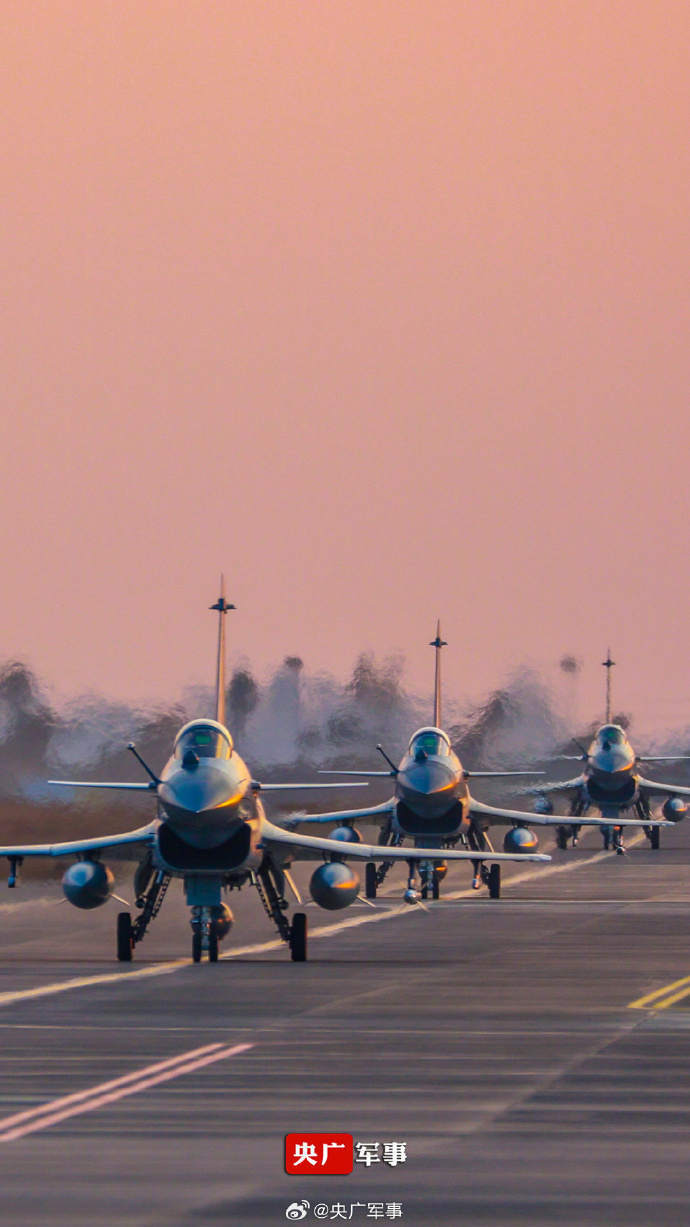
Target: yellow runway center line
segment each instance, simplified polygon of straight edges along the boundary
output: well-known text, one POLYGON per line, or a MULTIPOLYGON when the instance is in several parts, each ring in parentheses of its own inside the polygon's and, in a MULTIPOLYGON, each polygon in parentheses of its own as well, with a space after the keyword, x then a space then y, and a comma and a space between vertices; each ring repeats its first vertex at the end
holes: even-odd
POLYGON ((686 996, 690 994, 690 976, 687 976, 650 993, 629 1003, 628 1008, 635 1009, 653 1008, 658 1009, 665 1008, 686 996))
POLYGON ((665 1009, 690 995, 690 984, 686 988, 677 993, 665 998, 652 1007, 654 1009, 665 1009))

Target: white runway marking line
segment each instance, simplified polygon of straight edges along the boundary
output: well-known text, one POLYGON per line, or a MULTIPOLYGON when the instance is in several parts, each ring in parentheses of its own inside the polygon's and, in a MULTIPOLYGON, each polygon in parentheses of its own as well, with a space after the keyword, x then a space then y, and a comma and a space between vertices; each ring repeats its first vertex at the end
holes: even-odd
POLYGON ((13 1141, 31 1133, 45 1129, 73 1116, 91 1111, 164 1082, 197 1070, 209 1064, 237 1055, 255 1046, 249 1042, 229 1047, 220 1043, 213 1043, 154 1064, 137 1071, 73 1094, 50 1101, 38 1107, 17 1113, 0 1120, 0 1142, 13 1141))
MULTIPOLYGON (((190 959, 178 959, 162 964, 158 964, 125 972, 104 973, 99 975, 85 976, 38 986, 32 989, 0 991, 0 1007, 82 988, 95 987, 120 982, 167 975, 192 965, 190 959)), ((225 959, 250 954, 262 953, 283 947, 283 942, 278 939, 237 948, 233 951, 220 957, 225 959)))
POLYGON ((106 973, 101 975, 85 976, 39 986, 31 989, 19 990, 11 990, 0 992, 0 1006, 47 996, 84 987, 89 987, 131 979, 171 973, 180 968, 188 965, 188 960, 176 960, 169 964, 143 968, 135 971, 119 973, 106 973))

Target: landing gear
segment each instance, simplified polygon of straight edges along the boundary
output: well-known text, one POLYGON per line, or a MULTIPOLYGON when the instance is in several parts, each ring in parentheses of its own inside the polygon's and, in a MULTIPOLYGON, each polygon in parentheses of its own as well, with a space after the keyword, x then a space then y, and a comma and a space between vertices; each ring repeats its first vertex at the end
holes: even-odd
MULTIPOLYGON (((568 846, 568 840, 572 838, 572 844, 573 848, 577 847, 581 828, 580 824, 574 823, 569 826, 563 825, 556 827, 556 835, 557 847, 561 850, 567 850, 568 846)), ((570 808, 570 816, 577 818, 581 817, 586 814, 589 807, 588 803, 578 794, 572 802, 570 808)))
POLYGON ((129 912, 120 912, 117 917, 117 957, 119 962, 131 962, 133 945, 131 916, 129 912))
POLYGON ((195 964, 202 961, 203 953, 207 952, 208 962, 218 962, 219 939, 217 927, 217 909, 212 906, 196 905, 192 907, 191 923, 192 929, 192 959, 195 964))
POLYGON ((434 900, 440 899, 440 883, 443 875, 439 875, 438 870, 434 867, 430 875, 428 872, 423 878, 422 882, 421 899, 425 900, 430 897, 434 900))
MULTIPOLYGON (((392 861, 379 863, 378 867, 375 862, 367 862, 365 869, 365 898, 370 899, 376 898, 378 887, 382 885, 392 866, 392 861)), ((387 824, 381 828, 377 843, 384 847, 390 842, 396 845, 400 843, 399 838, 391 837, 391 824, 389 819, 387 824)))
POLYGON ((495 899, 500 898, 501 888, 501 868, 500 864, 492 864, 488 872, 488 885, 490 898, 495 899))
POLYGON ((617 855, 625 855, 626 851, 623 841, 623 831, 621 826, 615 826, 613 829, 613 846, 617 855))
MULTIPOLYGON (((472 889, 479 889, 482 883, 488 887, 490 899, 500 899, 501 885, 501 864, 494 864, 489 867, 484 859, 483 861, 473 861, 474 876, 472 882, 472 889)), ((476 851, 494 851, 485 832, 478 827, 472 826, 468 834, 469 842, 476 851)))
POLYGON ((376 898, 378 887, 382 885, 392 865, 392 861, 388 861, 377 866, 374 862, 368 862, 365 867, 365 898, 372 899, 376 898))
POLYGON ((303 962, 307 960, 307 918, 305 913, 294 913, 292 925, 285 914, 288 904, 279 888, 283 880, 282 872, 265 860, 257 874, 253 875, 253 881, 267 915, 274 923, 282 940, 286 942, 290 950, 292 961, 303 962))
MULTIPOLYGON (((658 827, 650 824, 644 827, 644 832, 649 842, 651 850, 659 850, 660 846, 660 831, 658 827)), ((647 797, 641 796, 636 803, 635 807, 638 817, 644 821, 651 821, 651 811, 647 797)))
MULTIPOLYGON (((467 839, 471 850, 480 851, 486 850, 488 846, 488 842, 485 832, 478 826, 473 823, 468 832, 467 839)), ((473 859, 472 864, 473 867, 472 890, 480 890, 482 883, 488 884, 488 876, 486 867, 482 861, 473 859)))
POLYGON ((292 924, 290 928, 289 945, 292 961, 299 962, 305 962, 307 959, 307 917, 305 913, 299 912, 294 915, 292 924))
POLYGON ((137 898, 137 904, 141 909, 133 922, 129 912, 119 912, 117 919, 117 960, 130 963, 134 946, 143 939, 150 923, 157 915, 162 905, 170 880, 170 875, 158 870, 152 880, 149 873, 149 886, 145 893, 137 898))

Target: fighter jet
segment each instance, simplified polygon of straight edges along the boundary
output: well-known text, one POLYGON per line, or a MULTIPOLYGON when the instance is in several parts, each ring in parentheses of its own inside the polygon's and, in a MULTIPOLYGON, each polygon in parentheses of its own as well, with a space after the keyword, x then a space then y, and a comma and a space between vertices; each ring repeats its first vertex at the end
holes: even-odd
MULTIPOLYGON (((397 767, 380 746, 376 746, 390 766, 388 771, 329 771, 325 774, 390 777, 395 781, 395 795, 379 809, 382 819, 378 843, 389 848, 398 847, 409 838, 416 848, 450 848, 460 841, 477 853, 493 852, 487 832, 490 823, 510 824, 504 839, 504 852, 518 857, 536 852, 538 841, 530 826, 558 826, 564 822, 564 816, 552 816, 552 808, 546 805, 536 814, 490 806, 472 797, 466 780, 541 774, 533 771, 465 771, 441 725, 441 652, 446 643, 442 638, 439 621, 435 638, 430 644, 435 650, 433 725, 419 729, 413 734, 406 753, 397 767)), ((476 857, 472 885, 477 890, 485 882, 493 899, 500 896, 501 868, 494 853, 495 863, 488 867, 486 859, 476 857)), ((418 867, 421 877, 421 898, 438 898, 446 866, 435 866, 429 860, 418 867)), ((366 896, 374 898, 393 862, 368 863, 366 870, 366 896)), ((416 867, 412 863, 405 899, 411 903, 417 898, 416 867)), ((333 833, 337 838, 359 840, 359 832, 341 829, 333 833)), ((584 825, 603 826, 604 818, 582 818, 584 825)), ((305 815, 301 822, 328 822, 328 815, 311 818, 305 815)), ((651 824, 658 838, 658 827, 667 823, 656 822, 651 824)))
MULTIPOLYGON (((131 744, 130 748, 149 777, 148 782, 49 781, 61 787, 118 789, 151 793, 157 805, 157 816, 146 826, 119 834, 52 844, 31 844, 0 847, 0 855, 10 862, 9 886, 15 886, 18 866, 27 857, 76 857, 62 878, 63 893, 71 904, 86 911, 105 904, 113 894, 114 877, 102 858, 138 861, 134 879, 137 915, 122 910, 117 917, 117 958, 126 963, 161 909, 171 878, 181 878, 190 913, 193 961, 217 961, 219 943, 233 924, 232 912, 222 898, 223 892, 254 886, 265 912, 290 950, 293 961, 302 962, 307 958, 307 916, 302 910, 287 918, 286 884, 300 904, 301 899, 289 873, 293 860, 321 861, 309 880, 311 897, 321 907, 334 911, 350 905, 359 895, 360 879, 345 861, 373 861, 397 857, 408 863, 473 858, 471 851, 440 852, 433 849, 383 849, 376 846, 343 844, 340 840, 299 834, 268 821, 265 815, 260 794, 303 788, 321 788, 323 784, 259 784, 239 755, 225 723, 225 619, 230 608, 221 583, 221 595, 211 608, 219 613, 215 718, 193 720, 181 728, 175 739, 171 758, 158 776, 131 744)), ((335 816, 343 823, 379 810, 346 811, 335 816)), ((547 862, 549 857, 534 855, 527 859, 547 862)), ((516 858, 491 855, 492 862, 516 858)))
POLYGON ((624 815, 634 813, 641 822, 652 849, 659 850, 661 822, 653 822, 651 815, 651 799, 654 795, 667 797, 661 811, 668 826, 685 818, 687 805, 683 798, 690 797, 690 788, 660 783, 645 778, 640 771, 641 764, 680 761, 689 756, 636 756, 623 726, 612 722, 611 703, 611 671, 615 664, 609 651, 602 665, 606 670, 606 721, 597 731, 589 748, 581 747, 581 754, 576 756, 562 756, 565 760, 583 762, 582 772, 575 779, 540 785, 533 790, 537 795, 534 808, 541 814, 552 812, 549 794, 562 793, 570 796, 570 816, 577 819, 576 823, 559 826, 557 834, 558 846, 567 849, 569 837, 576 846, 582 818, 592 806, 598 809, 602 817, 602 833, 605 850, 612 844, 619 855, 624 854, 623 827, 637 824, 624 815))

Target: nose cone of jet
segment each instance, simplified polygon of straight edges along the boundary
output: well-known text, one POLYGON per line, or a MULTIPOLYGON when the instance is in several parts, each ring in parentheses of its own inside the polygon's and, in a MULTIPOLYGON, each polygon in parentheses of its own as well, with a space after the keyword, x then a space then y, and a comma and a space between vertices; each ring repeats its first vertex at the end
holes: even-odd
POLYGON ((397 775, 397 786, 400 797, 413 811, 428 817, 443 813, 450 808, 456 798, 457 776, 450 765, 432 757, 422 761, 411 761, 397 775))
POLYGON ((631 749, 623 745, 608 745, 604 744, 593 756, 592 763, 597 771, 606 774, 616 774, 630 771, 635 762, 634 755, 631 749))
POLYGON ((226 837, 240 819, 237 810, 246 793, 249 781, 229 763, 219 764, 216 760, 202 761, 192 769, 178 767, 159 786, 159 799, 168 822, 181 836, 197 846, 214 846, 220 836, 226 837))

